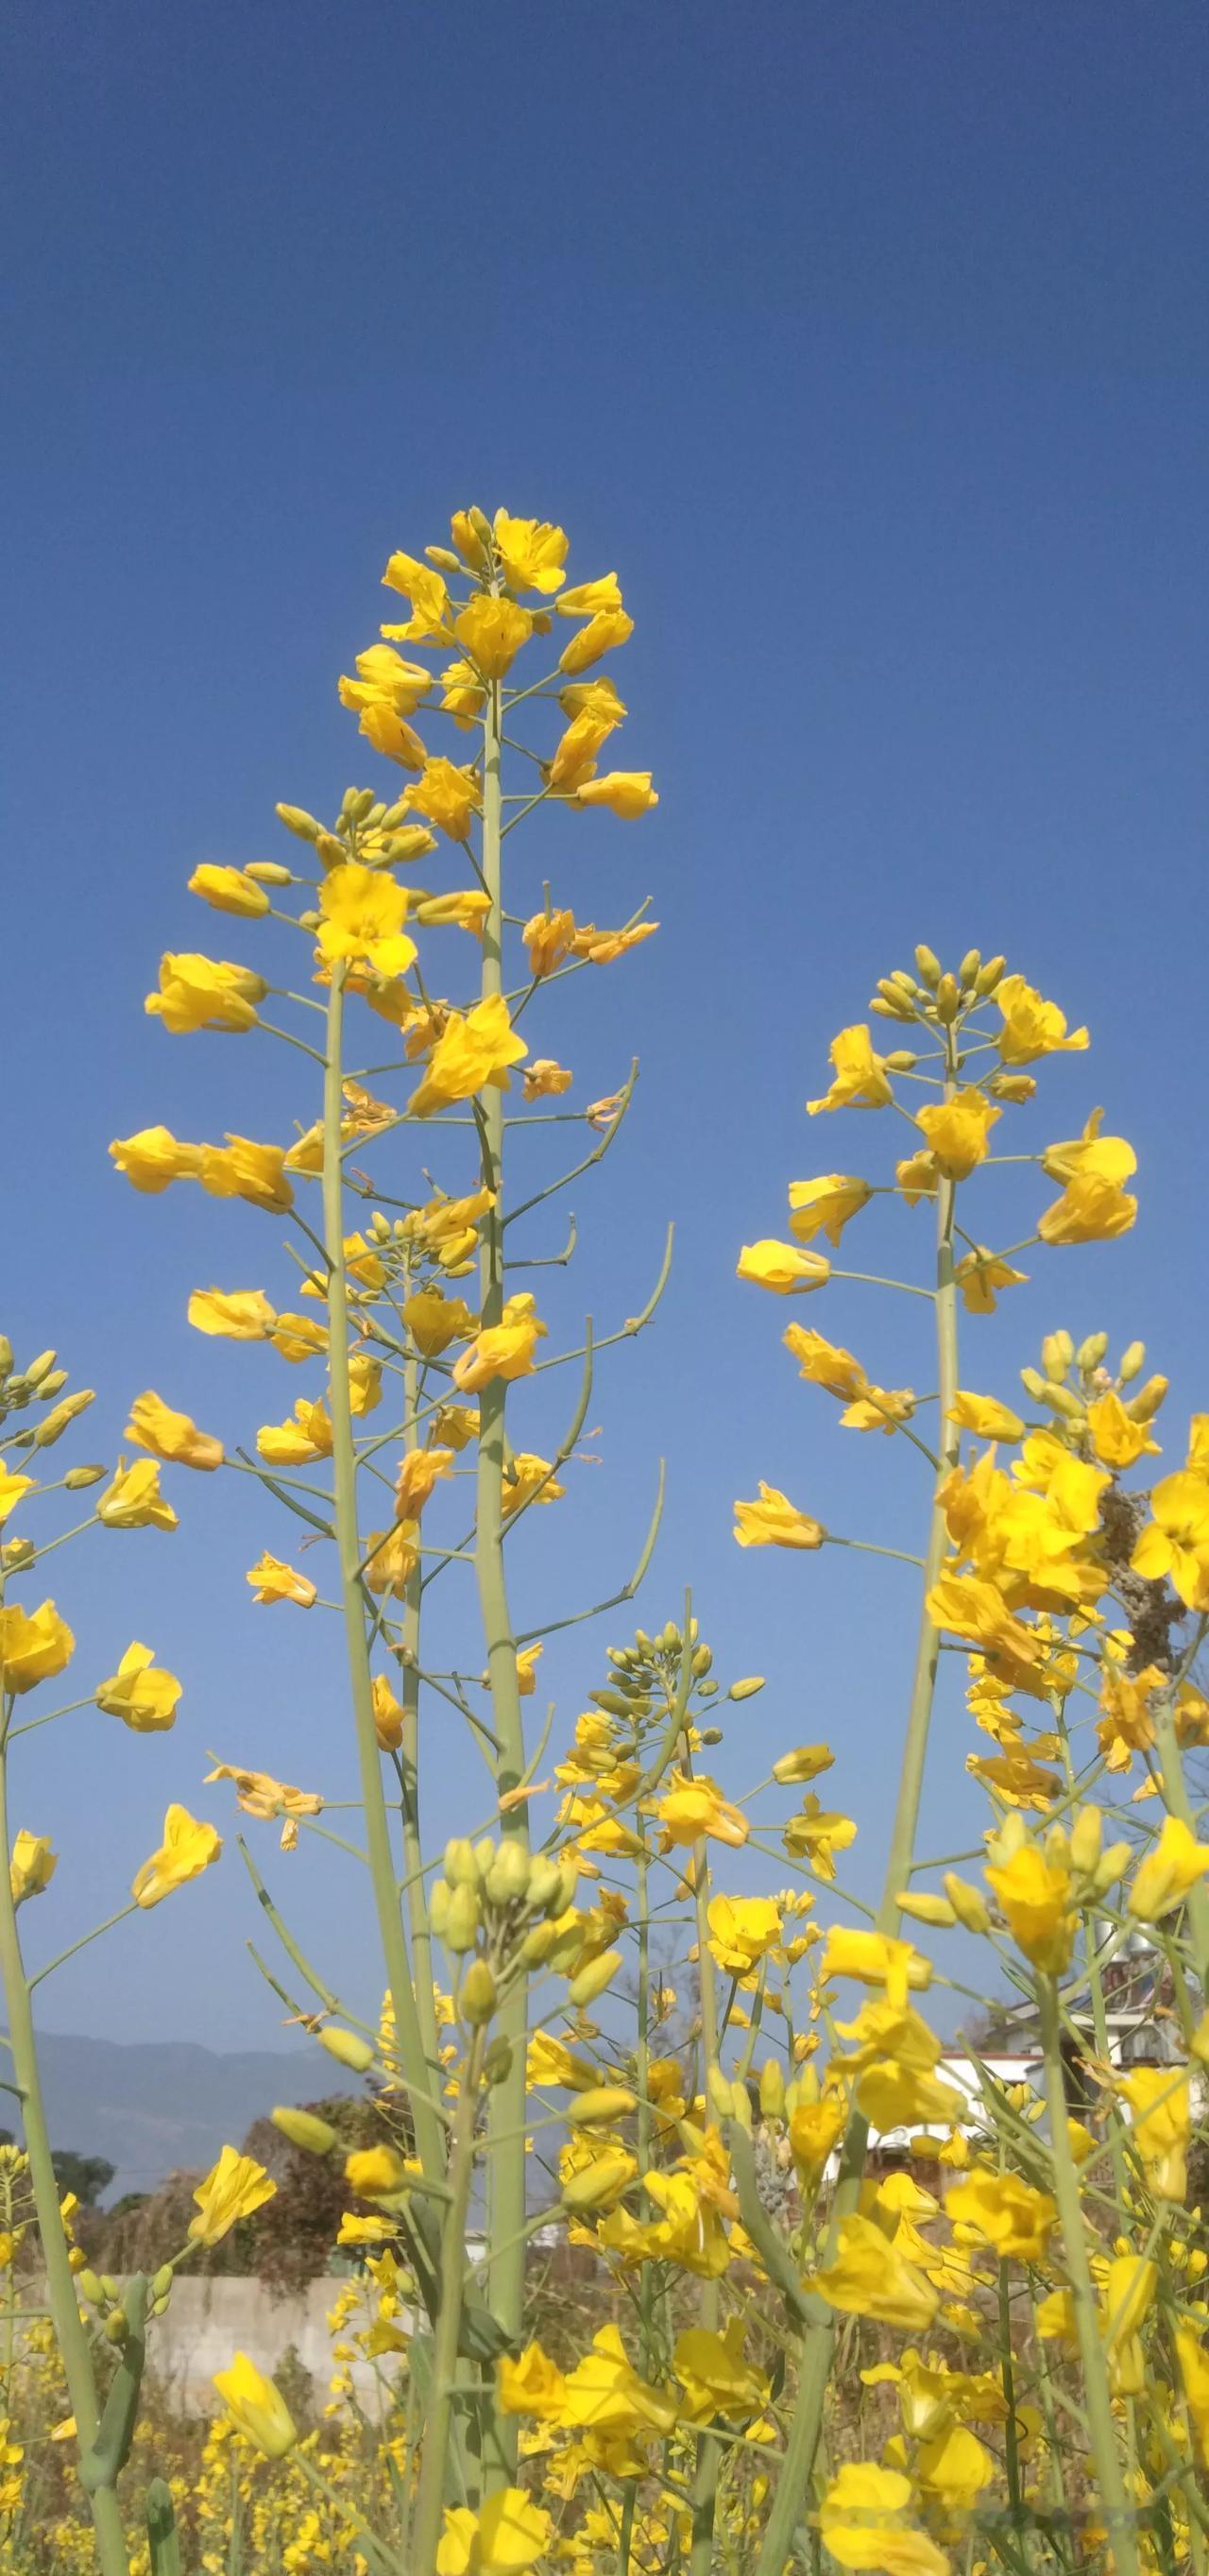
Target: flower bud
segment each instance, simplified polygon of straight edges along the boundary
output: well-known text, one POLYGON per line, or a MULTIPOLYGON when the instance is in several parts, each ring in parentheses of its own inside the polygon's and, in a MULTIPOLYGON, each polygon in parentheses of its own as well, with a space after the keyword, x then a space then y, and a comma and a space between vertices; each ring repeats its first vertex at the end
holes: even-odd
POLYGON ((1078 1876, 1089 1877, 1093 1874, 1101 1854, 1102 1838, 1102 1817, 1099 1808, 1089 1804, 1080 1808, 1076 1813, 1070 1830, 1069 1847, 1071 1866, 1078 1876))
POLYGON ((446 1948, 454 1955, 463 1955, 474 1949, 480 1925, 480 1902, 477 1888, 463 1883, 451 1889, 445 1927, 441 1937, 446 1948))
POLYGON ((1034 1097, 1037 1088, 1035 1078, 1027 1073, 1006 1071, 1001 1069, 988 1076, 982 1085, 993 1097, 1018 1104, 1026 1103, 1034 1097))
POLYGON ((56 1404, 39 1425, 33 1437, 33 1445, 41 1449, 53 1445, 74 1420, 95 1400, 95 1390, 82 1390, 56 1404))
POLYGON ((732 2084, 719 2065, 711 2065, 708 2071, 707 2088, 711 2106, 720 2119, 728 2119, 734 2116, 734 2095, 742 2087, 732 2084))
POLYGON ((252 861, 245 864, 243 873, 255 882, 277 888, 288 886, 294 881, 292 871, 281 863, 269 861, 252 861))
POLYGON ((493 2017, 497 2002, 497 1989, 495 1976, 485 1960, 475 1958, 468 1966, 459 1991, 459 2007, 463 2018, 473 2029, 482 2027, 493 2017))
POLYGON ((772 1776, 781 1785, 794 1785, 814 1779, 823 1771, 831 1767, 830 1749, 822 1743, 795 1747, 772 1765, 772 1776))
POLYGON ((633 2170, 633 2159, 621 2149, 595 2154, 589 2163, 563 2181, 561 2198, 563 2206, 573 2212, 585 2211, 616 2195, 630 2180, 633 2170))
POLYGON ((958 1919, 951 1900, 926 1892, 901 1891, 896 1900, 899 1910, 910 1918, 937 1928, 952 1928, 958 1919))
POLYGON ((618 1950, 609 1950, 591 1961, 569 1982, 568 1995, 570 2003, 578 2009, 593 2002, 606 1990, 622 1963, 622 1953, 618 1950))
POLYGON ((944 1025, 951 1025, 956 1019, 960 1009, 960 992, 956 981, 950 973, 942 976, 936 989, 935 1004, 937 1016, 944 1025))
POLYGON ((695 1649, 692 1660, 692 1671, 695 1678, 702 1679, 710 1672, 713 1660, 712 1650, 703 1643, 695 1649))
POLYGON ((558 1886, 549 1902, 549 1911, 553 1917, 565 1913, 573 1904, 578 1882, 578 1866, 574 1861, 564 1860, 559 1866, 558 1886))
MULTIPOLYGON (((905 989, 890 978, 883 978, 878 980, 877 995, 882 1007, 881 1014, 891 1016, 898 1020, 909 1023, 916 1017, 911 995, 913 985, 905 989)), ((870 1007, 877 1008, 877 1002, 871 1002, 870 1007)))
POLYGON ((975 989, 980 998, 985 997, 994 991, 1001 979, 1006 965, 1006 956, 997 955, 980 965, 975 978, 975 989))
POLYGON ((1060 1382, 1064 1377, 1074 1357, 1073 1342, 1068 1332, 1062 1330, 1045 1335, 1041 1345, 1041 1356, 1046 1379, 1060 1382))
POLYGON ((85 1464, 73 1467, 67 1471, 63 1480, 65 1488, 70 1491, 84 1490, 104 1478, 108 1471, 103 1465, 85 1464))
POLYGON ((462 1884, 474 1886, 478 1884, 478 1873, 473 1844, 467 1836, 449 1839, 446 1845, 443 1864, 445 1876, 451 1887, 462 1884))
POLYGON ((445 1937, 451 1893, 448 1883, 441 1877, 434 1881, 429 1894, 429 1924, 432 1935, 437 1939, 443 1941, 445 1937))
POLYGON ((54 1367, 56 1352, 52 1349, 47 1349, 38 1354, 26 1367, 24 1375, 29 1386, 35 1388, 42 1384, 54 1367))
POLYGON ((0 1334, 0 1383, 11 1375, 13 1360, 13 1347, 7 1334, 0 1334))
POLYGON ((978 948, 972 948, 963 956, 958 972, 958 980, 963 987, 975 986, 981 969, 981 956, 978 948))
POLYGON ((321 925, 321 914, 312 908, 301 912, 298 917, 298 926, 308 933, 314 933, 318 931, 321 925))
POLYGON ((347 862, 349 854, 345 841, 337 835, 321 832, 315 845, 319 857, 325 868, 329 869, 347 862))
POLYGON ((327 2155, 338 2143, 337 2132, 328 2122, 314 2114, 292 2106, 276 2106, 270 2114, 272 2123, 292 2144, 309 2153, 327 2155))
POLYGON ((361 2037, 338 2026, 328 2025, 319 2034, 320 2042, 331 2056, 353 2072, 364 2073, 373 2062, 375 2053, 371 2044, 361 2037))
POLYGON ((907 1016, 879 995, 874 995, 870 1000, 868 1007, 871 1013, 880 1017, 897 1019, 907 1016))
POLYGON ((0 1564, 6 1572, 22 1572, 35 1563, 37 1552, 34 1542, 26 1538, 6 1542, 0 1549, 0 1564))
POLYGON ((1078 1367, 1085 1373, 1090 1373, 1099 1367, 1103 1361, 1108 1347, 1108 1333, 1098 1332, 1087 1336, 1079 1346, 1075 1355, 1078 1367))
POLYGON ((664 1652, 669 1653, 678 1648, 681 1642, 681 1634, 675 1622, 668 1620, 658 1642, 664 1652))
POLYGON ((529 1855, 520 1840, 514 1837, 502 1843, 494 1856, 486 1878, 486 1894, 492 1905, 505 1906, 527 1895, 530 1876, 529 1855))
POLYGON ((449 549, 439 545, 430 545, 425 548, 426 558, 441 570, 459 574, 463 569, 461 558, 449 549))
POLYGON ((982 1934, 988 1931, 990 1924, 989 1908, 979 1890, 952 1872, 944 1874, 943 1885, 958 1922, 969 1931, 982 1934))
POLYGON ((1119 1359, 1118 1376, 1120 1384, 1128 1383, 1138 1376, 1145 1363, 1146 1347, 1143 1341, 1132 1341, 1119 1359))
POLYGON ((778 2060, 770 2058, 765 2061, 760 2073, 759 2092, 761 2114, 766 2120, 783 2118, 785 2112, 786 2092, 783 2070, 778 2060))
POLYGON ((1140 1423, 1150 1421, 1162 1406, 1169 1388, 1169 1380, 1164 1376, 1156 1374, 1150 1377, 1136 1395, 1126 1401, 1124 1409, 1131 1420, 1140 1423))
POLYGON ((911 1071, 918 1063, 919 1057, 914 1051, 906 1049, 895 1049, 887 1054, 884 1059, 885 1067, 894 1072, 903 1073, 911 1071))
POLYGON ((1031 1367, 1023 1367, 1018 1374, 1027 1394, 1037 1401, 1041 1400, 1047 1382, 1039 1371, 1031 1367))
POLYGON ((104 2295, 100 2278, 90 2269, 81 2269, 76 2276, 76 2283, 81 2296, 87 2300, 89 2304, 95 2306, 100 2304, 104 2295))
POLYGON ((733 1702, 743 1701, 757 1694, 765 1685, 765 1678, 753 1676, 740 1679, 731 1684, 727 1696, 733 1702))
POLYGON ((288 830, 297 837, 311 843, 317 843, 323 828, 316 819, 303 809, 279 802, 275 807, 276 816, 288 830))
POLYGON ((530 1910, 536 1914, 543 1913, 560 1888, 560 1872, 557 1864, 546 1855, 538 1854, 530 1863, 527 1887, 527 1897, 530 1910))
POLYGON ((724 1741, 723 1731, 715 1725, 702 1729, 700 1739, 702 1746, 708 1748, 715 1748, 724 1741))
POLYGON ((1093 1877, 1092 1892, 1097 1897, 1104 1895, 1122 1876, 1134 1855, 1132 1846, 1123 1840, 1112 1844, 1105 1849, 1097 1861, 1093 1877))
POLYGON ((115 2308, 105 2319, 102 2331, 107 2342, 116 2347, 122 2347, 130 2337, 130 2325, 125 2313, 119 2308, 115 2308))
POLYGON ((533 1926, 525 1935, 520 1945, 519 1955, 522 1963, 528 1968, 537 1968, 547 1965, 560 1937, 555 1921, 547 1920, 533 1926))
POLYGON ((483 2073, 486 2084, 494 2086, 503 2083, 510 2074, 514 2059, 512 2044, 504 2034, 498 2034, 489 2044, 484 2056, 483 2073))
POLYGON ((175 2275, 172 2263, 165 2263, 153 2274, 151 2285, 153 2296, 166 2302, 174 2284, 175 2275))
POLYGON ((619 2085, 602 2085, 589 2088, 575 2096, 571 2116, 576 2127, 609 2124, 632 2113, 637 2107, 636 2096, 630 2089, 619 2085))
POLYGON ((1045 1380, 1042 1389, 1042 1399, 1050 1409, 1071 1422, 1082 1424, 1084 1417, 1084 1408, 1079 1398, 1070 1390, 1054 1381, 1045 1380))
POLYGON ((940 962, 931 949, 924 945, 918 945, 914 951, 916 968, 925 985, 934 992, 939 984, 941 976, 940 962))

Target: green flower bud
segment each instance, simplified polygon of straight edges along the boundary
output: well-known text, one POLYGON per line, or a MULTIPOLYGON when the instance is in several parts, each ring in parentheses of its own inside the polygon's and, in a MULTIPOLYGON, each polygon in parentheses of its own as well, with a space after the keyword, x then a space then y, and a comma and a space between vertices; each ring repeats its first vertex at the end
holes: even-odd
POLYGON ((1072 1362, 1074 1353, 1071 1336, 1065 1330, 1045 1335, 1041 1347, 1041 1355, 1044 1372, 1047 1378, 1054 1381, 1061 1381, 1072 1362))
POLYGON ((981 1934, 986 1932, 991 1924, 989 1910, 979 1890, 950 1871, 944 1875, 943 1885, 958 1921, 969 1931, 981 1934))
POLYGON ((1040 1372, 1034 1368, 1024 1366, 1019 1373, 1021 1382, 1028 1394, 1036 1401, 1041 1400, 1047 1382, 1040 1372))
POLYGON ((446 1846, 443 1863, 445 1876, 451 1887, 461 1884, 477 1885, 479 1876, 473 1844, 467 1836, 449 1839, 446 1846))
POLYGON ((752 1676, 739 1679, 731 1684, 727 1696, 732 1701, 738 1702, 753 1696, 765 1687, 765 1678, 752 1676))
POLYGON ((1127 1384, 1139 1375, 1145 1363, 1146 1347, 1142 1341, 1134 1341, 1129 1344, 1122 1355, 1119 1365, 1118 1373, 1120 1384, 1127 1384))
POLYGON ((351 801, 347 796, 345 802, 345 810, 351 820, 359 824, 366 822, 372 815, 376 800, 372 789, 366 788, 359 791, 353 791, 351 801))
POLYGON ((568 1987, 569 2002, 578 2009, 591 2003, 604 1993, 622 1964, 622 1953, 618 1950, 611 1950, 590 1961, 571 1980, 568 1987))
POLYGON ((514 2059, 514 2053, 511 2043, 504 2034, 498 2034, 489 2044, 484 2056, 483 2071, 485 2081, 493 2086, 503 2083, 510 2074, 514 2059))
POLYGON ((174 2270, 171 2263, 164 2263, 153 2276, 151 2286, 153 2294, 159 2299, 166 2301, 174 2283, 174 2270))
POLYGON ((482 2028, 493 2017, 497 2003, 497 1987, 493 1972, 483 1959, 475 1959, 470 1962, 461 1984, 459 1995, 459 2007, 463 2018, 471 2028, 482 2028))
POLYGON ((128 2340, 130 2333, 129 2321, 121 2309, 117 2307, 105 2319, 102 2331, 106 2340, 115 2347, 121 2347, 128 2340))
POLYGON ((694 1677, 702 1679, 710 1672, 713 1660, 712 1650, 704 1644, 697 1647, 692 1657, 692 1669, 694 1677))
POLYGON ((764 2063, 761 2069, 759 2081, 759 2096, 761 2113, 764 2119, 779 2119, 784 2116, 786 2095, 783 2070, 778 2060, 769 2057, 764 2063))
POLYGON ((930 991, 935 991, 941 979, 941 968, 938 958, 926 945, 918 945, 915 950, 915 961, 917 972, 930 991))
POLYGON ((293 2144, 309 2153, 327 2155, 339 2144, 337 2133, 329 2123, 316 2115, 292 2106, 276 2106, 270 2114, 274 2126, 293 2144))
POLYGON ((1001 979, 1006 966, 1006 958, 1002 955, 997 955, 981 965, 975 977, 975 989, 978 996, 983 999, 994 991, 1001 979))
POLYGON ((64 1478, 65 1488, 70 1491, 84 1490, 104 1478, 108 1471, 103 1465, 86 1464, 76 1466, 68 1470, 64 1478))
POLYGON ((438 545, 430 545, 425 548, 425 554, 428 560, 441 570, 459 574, 463 568, 460 558, 449 549, 438 545))
POLYGON ((681 1633, 674 1621, 668 1620, 659 1640, 660 1648, 666 1653, 670 1653, 681 1645, 681 1633))
POLYGON ((905 1049, 895 1049, 886 1055, 884 1062, 889 1070, 902 1073, 911 1071, 919 1061, 918 1056, 914 1051, 905 1049))
POLYGON ((703 1747, 710 1748, 718 1747, 724 1740, 723 1731, 717 1727, 709 1727, 702 1730, 701 1735, 701 1742, 703 1747))
POLYGON ((103 2295, 108 2301, 116 2301, 120 2295, 120 2285, 115 2277, 107 2273, 100 2277, 100 2284, 103 2295))
POLYGON ((101 2281, 92 2269, 83 2269, 75 2277, 75 2285, 80 2295, 91 2305, 96 2306, 101 2302, 104 2295, 101 2281))
POLYGON ((530 1882, 530 1858, 522 1843, 514 1838, 503 1843, 494 1856, 486 1880, 486 1893, 491 1904, 505 1906, 527 1896, 530 1882))
POLYGON ((83 1390, 57 1403, 43 1419, 34 1435, 33 1445, 43 1448, 53 1445, 74 1420, 95 1400, 95 1390, 83 1390))
POLYGON ((958 972, 958 980, 963 987, 975 986, 982 964, 980 952, 977 948, 972 948, 963 956, 958 972))
POLYGON ((364 2073, 374 2061, 375 2049, 363 2038, 338 2026, 328 2025, 319 2034, 320 2042, 331 2056, 353 2072, 364 2073))
POLYGON ((602 2085, 586 2089, 574 2097, 570 2115, 574 2126, 609 2125, 635 2111, 637 2104, 636 2096, 629 2088, 617 2085, 602 2085))
POLYGON ((53 1349, 46 1349, 27 1365, 24 1373, 25 1379, 30 1386, 35 1388, 42 1384, 46 1377, 54 1368, 56 1354, 53 1349))
POLYGON ((324 827, 316 819, 303 809, 279 802, 275 807, 276 816, 290 832, 304 841, 316 844, 324 827))
POLYGON ((445 1928, 441 1936, 445 1946, 453 1955, 463 1955, 474 1949, 480 1926, 480 1903, 478 1889, 463 1883, 451 1889, 445 1928))
POLYGON ((349 853, 345 840, 337 835, 323 832, 318 836, 315 846, 318 855, 326 870, 347 863, 349 853))
POLYGON ((5 1334, 0 1334, 0 1381, 6 1380, 12 1371, 13 1349, 9 1337, 5 1334))
POLYGON ((444 1940, 447 1925, 451 1891, 445 1879, 438 1879, 433 1882, 429 1897, 429 1922, 432 1935, 439 1940, 444 1940))
POLYGON ((1089 1373, 1098 1368, 1103 1361, 1108 1347, 1108 1333, 1099 1332, 1086 1337, 1079 1346, 1075 1355, 1077 1364, 1082 1371, 1089 1373))
POLYGON ((295 882, 292 870, 276 861, 251 861, 246 863, 243 872, 255 882, 275 888, 284 888, 295 882))
POLYGON ((1136 1395, 1126 1401, 1124 1409, 1131 1420, 1141 1423, 1150 1421, 1162 1406, 1169 1388, 1169 1381, 1164 1375, 1152 1375, 1136 1395))

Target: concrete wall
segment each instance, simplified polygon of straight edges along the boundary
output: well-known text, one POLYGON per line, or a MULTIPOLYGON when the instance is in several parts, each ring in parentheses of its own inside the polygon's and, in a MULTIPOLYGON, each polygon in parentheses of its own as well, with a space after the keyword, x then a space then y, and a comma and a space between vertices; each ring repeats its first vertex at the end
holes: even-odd
MULTIPOLYGON (((213 2373, 227 2367, 240 2349, 266 2374, 273 2375, 291 2345, 314 2379, 317 2400, 325 2399, 333 2369, 332 2338, 325 2320, 342 2285, 332 2277, 315 2281, 300 2295, 274 2299, 255 2278, 178 2276, 167 2313, 153 2322, 149 2338, 149 2367, 181 2412, 217 2413, 221 2402, 212 2384, 213 2373)), ((367 2411, 373 2411, 381 2386, 374 2366, 357 2358, 352 2365, 353 2384, 367 2411)), ((398 2357, 386 2355, 376 2368, 389 2375, 398 2365, 398 2357)))

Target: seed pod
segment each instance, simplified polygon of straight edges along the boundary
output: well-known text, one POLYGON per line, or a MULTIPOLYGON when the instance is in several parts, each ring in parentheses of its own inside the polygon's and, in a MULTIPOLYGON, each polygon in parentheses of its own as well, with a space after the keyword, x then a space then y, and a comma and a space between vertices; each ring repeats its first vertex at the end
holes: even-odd
POLYGON ((373 2062, 375 2053, 373 2046, 360 2036, 338 2026, 328 2025, 319 2034, 320 2042, 331 2056, 353 2072, 364 2073, 373 2062))
POLYGON ((586 1964, 568 1984, 568 1998, 571 2004, 578 2009, 591 2003, 604 1993, 622 1964, 622 1953, 618 1950, 609 1950, 586 1964))
POLYGON ((463 1978, 459 1995, 459 2005, 463 2019, 473 2028, 483 2027, 493 2017, 497 2002, 497 1987, 493 1972, 483 1959, 474 1959, 470 1963, 463 1978))
POLYGON ((337 2132, 328 2122, 314 2114, 292 2106, 276 2106, 270 2114, 274 2126, 293 2144, 309 2153, 325 2155, 338 2145, 337 2132))

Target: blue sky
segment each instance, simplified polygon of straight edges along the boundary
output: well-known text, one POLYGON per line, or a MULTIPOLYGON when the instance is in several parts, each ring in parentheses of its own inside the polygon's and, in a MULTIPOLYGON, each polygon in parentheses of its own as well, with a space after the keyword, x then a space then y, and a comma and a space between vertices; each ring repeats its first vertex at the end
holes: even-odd
MULTIPOLYGON (((1191 1188, 1204 1137, 1206 28, 1193 7, 889 5, 572 10, 526 0, 475 10, 81 6, 9 14, 7 395, 2 422, 9 741, 4 790, 8 1147, 2 1321, 23 1353, 52 1341, 99 1397, 89 1449, 112 1455, 131 1394, 149 1384, 231 1439, 287 1408, 272 1360, 193 1336, 183 1318, 189 1287, 283 1282, 270 1222, 187 1193, 141 1202, 110 1174, 107 1141, 160 1117, 182 1134, 283 1133, 314 1110, 292 1067, 221 1040, 170 1041, 141 1011, 161 947, 218 946, 183 887, 196 861, 275 854, 277 797, 327 810, 376 767, 334 701, 334 677, 376 631, 386 553, 432 541, 470 499, 561 520, 577 578, 618 566, 638 631, 624 659, 625 759, 656 768, 662 803, 643 825, 547 835, 526 864, 585 914, 618 919, 648 890, 663 928, 639 955, 552 998, 542 1040, 602 1092, 641 1054, 637 1107, 609 1166, 577 1202, 583 1250, 558 1312, 616 1322, 642 1300, 674 1217, 677 1267, 656 1328, 600 1370, 593 1465, 517 1549, 521 1624, 611 1590, 634 1560, 662 1452, 669 1508, 640 1616, 662 1622, 690 1582, 723 1671, 764 1671, 769 1689, 735 1716, 727 1779, 743 1787, 785 1743, 826 1734, 839 1756, 828 1786, 861 1817, 853 1883, 873 1884, 888 1816, 916 1605, 908 1568, 735 1551, 728 1506, 763 1474, 838 1528, 911 1547, 921 1526, 921 1461, 843 1433, 779 1348, 784 1311, 733 1280, 739 1241, 781 1228, 788 1178, 889 1160, 885 1121, 805 1122, 830 1036, 921 936, 946 953, 1000 949, 1094 1032, 1094 1052, 1048 1068, 1027 1143, 1071 1133, 1099 1100, 1139 1148, 1142 1222, 1120 1246, 1052 1255, 973 1346, 964 1381, 1006 1394, 1049 1326, 1145 1335, 1182 1411, 1207 1392, 1198 1371, 1205 1220, 1191 1188)), ((25 1747, 14 1804, 64 1855, 32 1942, 55 1949, 111 1906, 174 1796, 229 1822, 200 1779, 208 1749, 338 1793, 349 1766, 335 1635, 248 1604, 243 1568, 284 1533, 232 1480, 174 1477, 181 1533, 97 1541, 54 1568, 88 1678, 141 1636, 188 1684, 176 1732, 144 1742, 85 1714, 25 1747)), ((89 1953, 42 1991, 50 2027, 271 2044, 278 2012, 243 1957, 253 1912, 232 1845, 222 1870, 89 1953)), ((316 1848, 273 1872, 283 1903, 353 2000, 372 1990, 368 1919, 353 1867, 316 1848)), ((887 1382, 931 1383, 924 1308, 841 1287, 807 1311, 887 1382)), ((969 1835, 965 1718, 943 1708, 932 1794, 938 1849, 969 1835)), ((433 1718, 434 1835, 485 1807, 471 1757, 433 1718)), ((564 1728, 598 1673, 614 1621, 546 1657, 564 1728)), ((870 1217, 860 1253, 920 1276, 926 1215, 870 1217)), ((988 1233, 1023 1235, 1038 1203, 1028 1183, 1000 1196, 988 1233)), ((562 1387, 522 1416, 538 1447, 572 1399, 562 1387)))

